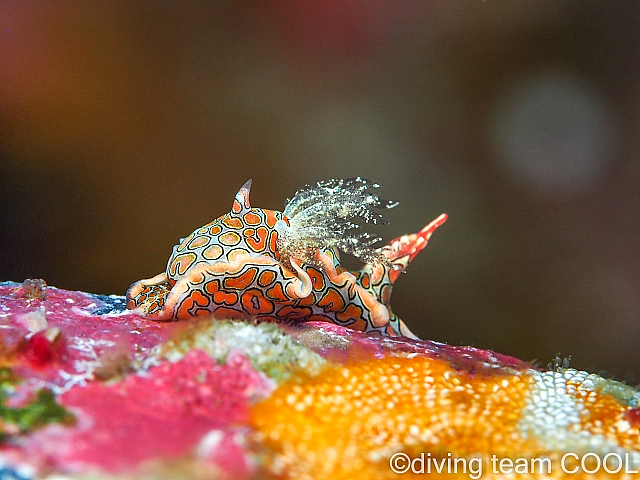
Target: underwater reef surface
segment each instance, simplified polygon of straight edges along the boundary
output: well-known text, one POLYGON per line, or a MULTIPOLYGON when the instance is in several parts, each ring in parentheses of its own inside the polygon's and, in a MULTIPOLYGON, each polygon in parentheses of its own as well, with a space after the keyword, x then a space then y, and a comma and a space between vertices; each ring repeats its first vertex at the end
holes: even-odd
POLYGON ((492 352, 400 337, 385 337, 353 331, 333 324, 313 322, 295 326, 216 320, 205 316, 185 321, 161 323, 147 320, 126 309, 123 297, 94 295, 57 289, 35 279, 22 283, 0 282, 0 479, 241 479, 264 478, 305 479, 489 478, 639 478, 640 463, 640 392, 621 383, 569 368, 538 369, 522 361, 492 352))

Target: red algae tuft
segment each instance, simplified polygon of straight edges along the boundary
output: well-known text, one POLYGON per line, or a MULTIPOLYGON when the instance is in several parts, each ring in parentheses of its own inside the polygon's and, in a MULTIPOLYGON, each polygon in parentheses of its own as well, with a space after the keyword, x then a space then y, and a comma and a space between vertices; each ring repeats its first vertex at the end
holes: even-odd
POLYGON ((54 332, 55 336, 51 341, 46 331, 39 331, 24 340, 18 348, 18 352, 21 358, 29 366, 35 369, 43 369, 49 366, 54 366, 62 364, 66 358, 67 354, 66 341, 61 333, 54 332))
POLYGON ((640 407, 636 407, 628 410, 625 415, 625 418, 629 421, 631 425, 637 428, 640 427, 640 407))

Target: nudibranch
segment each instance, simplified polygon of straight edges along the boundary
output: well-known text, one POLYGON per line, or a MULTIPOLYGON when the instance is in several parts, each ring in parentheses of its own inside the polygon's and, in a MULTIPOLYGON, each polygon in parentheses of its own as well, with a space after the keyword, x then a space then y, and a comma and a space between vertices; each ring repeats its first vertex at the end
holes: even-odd
POLYGON ((436 228, 445 222, 447 215, 443 214, 417 233, 401 236, 380 249, 371 246, 380 239, 364 233, 357 236, 349 233, 360 226, 350 220, 359 220, 366 223, 387 223, 373 208, 392 208, 396 203, 382 200, 368 190, 379 186, 358 177, 344 180, 328 180, 305 186, 288 201, 283 212, 251 207, 249 199, 251 180, 245 183, 237 193, 230 212, 193 232, 174 247, 165 272, 133 283, 127 291, 127 306, 144 317, 155 320, 185 319, 210 312, 217 318, 246 319, 284 323, 315 321, 332 322, 355 330, 417 338, 392 311, 389 304, 393 284, 406 267, 425 246, 436 228), (345 271, 340 265, 339 249, 365 261, 364 267, 356 272, 345 271))

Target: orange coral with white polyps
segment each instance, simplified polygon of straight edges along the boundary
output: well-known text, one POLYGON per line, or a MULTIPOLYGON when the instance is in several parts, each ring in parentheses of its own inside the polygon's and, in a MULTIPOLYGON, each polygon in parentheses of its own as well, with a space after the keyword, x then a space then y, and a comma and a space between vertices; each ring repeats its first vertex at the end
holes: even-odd
MULTIPOLYGON (((493 472, 492 457, 514 460, 551 458, 551 476, 561 478, 576 465, 573 457, 565 458, 565 470, 560 463, 563 454, 574 451, 578 456, 591 452, 602 457, 612 451, 629 460, 628 470, 638 469, 640 445, 638 427, 625 420, 625 414, 633 409, 613 396, 604 393, 596 387, 598 377, 574 370, 540 372, 533 369, 497 369, 492 372, 454 369, 447 360, 425 356, 409 358, 388 355, 381 359, 365 359, 331 367, 320 376, 313 378, 300 377, 282 386, 268 399, 253 408, 252 422, 261 443, 268 447, 270 454, 265 457, 268 470, 279 478, 296 479, 391 479, 400 477, 391 470, 390 461, 395 453, 402 452, 412 459, 424 454, 436 460, 480 458, 483 463, 483 478, 503 478, 497 462, 498 473, 493 472)), ((539 471, 531 477, 520 470, 522 478, 537 478, 539 471)), ((462 478, 469 478, 469 473, 458 472, 462 478)), ((574 473, 571 478, 579 478, 582 474, 574 473)), ((411 478, 411 470, 404 475, 411 478)))

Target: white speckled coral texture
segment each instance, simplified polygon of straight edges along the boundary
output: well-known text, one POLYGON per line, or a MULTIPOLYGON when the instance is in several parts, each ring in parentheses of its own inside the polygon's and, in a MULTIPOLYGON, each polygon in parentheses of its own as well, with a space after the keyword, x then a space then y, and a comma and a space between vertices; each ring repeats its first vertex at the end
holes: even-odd
MULTIPOLYGON (((602 455, 612 452, 621 454, 628 453, 634 465, 640 464, 640 453, 625 449, 612 439, 608 439, 602 434, 585 429, 582 421, 587 414, 586 403, 594 403, 596 399, 596 383, 602 383, 602 377, 573 369, 565 369, 561 371, 530 371, 532 387, 519 427, 524 435, 538 440, 542 447, 552 451, 566 449, 568 445, 575 452, 584 454, 590 452, 602 455)), ((629 422, 621 419, 617 424, 619 429, 629 428, 629 422)))

